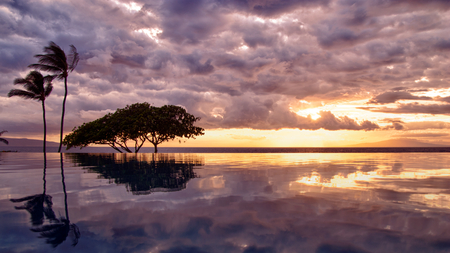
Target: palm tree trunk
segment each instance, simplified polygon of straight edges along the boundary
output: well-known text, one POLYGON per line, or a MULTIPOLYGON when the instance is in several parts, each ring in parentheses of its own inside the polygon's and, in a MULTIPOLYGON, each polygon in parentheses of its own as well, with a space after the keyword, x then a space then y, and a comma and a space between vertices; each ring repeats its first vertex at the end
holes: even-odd
POLYGON ((61 122, 60 137, 60 143, 58 151, 58 153, 62 153, 61 152, 63 137, 63 128, 64 124, 65 106, 68 91, 67 90, 67 77, 65 77, 64 80, 65 88, 65 92, 63 101, 62 110, 61 122))
POLYGON ((70 223, 68 209, 67 199, 67 195, 65 181, 64 173, 63 162, 63 155, 64 154, 60 153, 60 163, 61 169, 62 183, 64 195, 65 211, 65 215, 68 222, 70 223))
POLYGON ((44 158, 46 154, 46 122, 45 107, 44 100, 42 100, 42 104, 43 116, 44 134, 43 143, 43 148, 44 158))

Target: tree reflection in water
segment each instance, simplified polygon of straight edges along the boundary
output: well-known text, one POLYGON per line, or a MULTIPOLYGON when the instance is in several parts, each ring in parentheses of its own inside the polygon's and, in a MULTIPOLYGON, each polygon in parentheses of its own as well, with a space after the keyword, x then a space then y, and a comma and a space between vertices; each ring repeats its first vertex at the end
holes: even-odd
POLYGON ((21 206, 15 206, 15 209, 19 210, 26 209, 30 214, 32 227, 30 230, 34 232, 39 232, 41 238, 46 238, 46 243, 51 244, 54 248, 64 242, 69 235, 72 239, 72 246, 76 245, 80 237, 80 233, 78 228, 75 224, 71 224, 69 218, 67 200, 67 196, 64 178, 64 172, 62 154, 60 154, 61 170, 62 182, 65 201, 65 217, 57 219, 52 208, 53 205, 51 196, 46 194, 46 155, 44 152, 43 187, 43 194, 37 194, 17 199, 10 199, 11 202, 17 203, 27 201, 21 206), (48 224, 44 224, 45 221, 44 216, 48 220, 48 224))
POLYGON ((108 179, 117 184, 125 184, 128 191, 135 195, 145 195, 154 192, 161 192, 178 191, 186 188, 187 181, 198 176, 193 171, 194 166, 201 166, 204 164, 202 160, 195 156, 183 156, 183 159, 176 159, 173 155, 165 154, 96 154, 82 153, 74 154, 66 154, 66 156, 71 157, 76 165, 82 167, 90 172, 100 174, 100 178, 108 179))

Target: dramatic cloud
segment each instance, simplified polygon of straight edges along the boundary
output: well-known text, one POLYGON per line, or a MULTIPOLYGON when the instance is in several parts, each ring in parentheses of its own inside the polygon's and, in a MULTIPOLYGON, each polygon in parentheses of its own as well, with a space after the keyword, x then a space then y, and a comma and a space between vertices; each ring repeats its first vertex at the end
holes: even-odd
POLYGON ((431 104, 433 105, 424 105, 417 103, 411 103, 407 104, 402 104, 395 108, 379 107, 381 108, 361 107, 361 109, 369 110, 373 112, 393 113, 402 114, 404 113, 409 114, 411 113, 416 114, 422 113, 423 114, 450 114, 450 105, 444 104, 446 105, 431 104))
POLYGON ((404 122, 399 119, 391 119, 387 118, 387 119, 382 120, 382 122, 386 122, 392 124, 390 125, 385 127, 386 130, 391 129, 399 130, 403 130, 404 128, 404 122))
POLYGON ((431 97, 421 96, 415 96, 408 92, 400 91, 396 92, 386 92, 376 96, 369 101, 370 104, 380 104, 393 103, 400 100, 429 100, 433 99, 431 97))
MULTIPOLYGON (((70 43, 77 47, 81 59, 76 69, 69 76, 69 91, 65 131, 101 115, 133 103, 146 101, 156 106, 171 104, 184 106, 189 112, 202 118, 199 125, 208 129, 242 128, 267 129, 292 128, 296 129, 357 130, 389 129, 406 130, 407 122, 382 122, 387 116, 380 114, 404 114, 423 113, 431 115, 449 115, 450 51, 450 2, 441 0, 432 1, 328 0, 244 0, 201 0, 163 1, 93 0, 43 1, 18 0, 0 2, 0 99, 2 123, 0 127, 16 137, 41 134, 37 102, 6 97, 14 79, 25 76, 29 70, 26 66, 37 61, 33 55, 42 53, 43 48, 52 40, 68 52, 70 43), (315 107, 320 118, 309 118, 298 111, 315 107), (352 103, 352 110, 342 111, 342 103, 352 103), (296 107, 300 100, 309 103, 310 107, 296 107), (364 104, 372 104, 371 108, 363 108, 364 104), (335 106, 319 110, 320 106, 335 106), (409 100, 416 103, 399 104, 409 100), (395 103, 395 108, 387 104, 395 103)), ((61 81, 54 81, 55 88, 48 101, 48 122, 50 135, 56 135, 58 127, 64 89, 61 81)), ((445 122, 442 117, 434 121, 445 122)))
POLYGON ((407 128, 410 130, 419 130, 438 129, 450 129, 450 123, 446 122, 438 121, 424 121, 422 122, 412 122, 407 124, 407 128))

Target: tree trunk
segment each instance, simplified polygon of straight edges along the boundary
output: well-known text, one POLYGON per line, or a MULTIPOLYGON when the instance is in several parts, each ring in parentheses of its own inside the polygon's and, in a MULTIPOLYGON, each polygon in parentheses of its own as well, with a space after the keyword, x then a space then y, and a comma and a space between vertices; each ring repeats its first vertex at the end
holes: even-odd
POLYGON ((67 89, 67 77, 65 77, 64 80, 65 88, 65 92, 63 101, 62 110, 61 122, 60 137, 60 143, 58 151, 58 153, 61 153, 62 144, 63 136, 64 119, 65 111, 65 105, 68 92, 67 89))
POLYGON ((65 212, 65 217, 70 224, 69 214, 68 213, 67 195, 65 181, 64 173, 63 162, 63 155, 64 154, 60 153, 60 158, 61 174, 63 190, 64 194, 65 212))
POLYGON ((157 148, 157 144, 154 144, 154 153, 157 153, 158 152, 157 148))
POLYGON ((44 130, 43 147, 43 152, 45 156, 46 153, 46 122, 45 107, 44 100, 42 100, 42 104, 43 116, 43 122, 44 130))

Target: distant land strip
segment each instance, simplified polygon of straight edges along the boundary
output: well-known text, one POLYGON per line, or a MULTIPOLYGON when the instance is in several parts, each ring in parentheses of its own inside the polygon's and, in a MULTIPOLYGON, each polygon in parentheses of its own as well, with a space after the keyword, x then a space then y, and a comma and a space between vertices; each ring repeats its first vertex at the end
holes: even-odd
MULTIPOLYGON (((450 147, 369 147, 365 148, 357 147, 301 147, 293 148, 295 147, 282 148, 276 147, 278 148, 169 148, 172 149, 176 149, 182 153, 182 149, 189 149, 190 153, 403 153, 408 152, 412 153, 417 152, 450 152, 450 147)), ((161 152, 165 152, 162 149, 161 152)), ((170 150, 173 152, 174 150, 170 150)))
MULTIPOLYGON (((220 147, 160 147, 159 153, 229 153, 415 153, 432 152, 436 153, 441 152, 450 152, 450 147, 283 147, 220 147)), ((82 149, 76 149, 64 150, 64 153, 118 153, 111 148, 107 147, 87 147, 82 149)), ((37 153, 42 152, 42 147, 0 147, 0 152, 30 152, 37 153)), ((153 147, 143 147, 139 153, 153 153, 153 147)), ((49 147, 46 152, 50 153, 57 152, 57 147, 49 147)))

